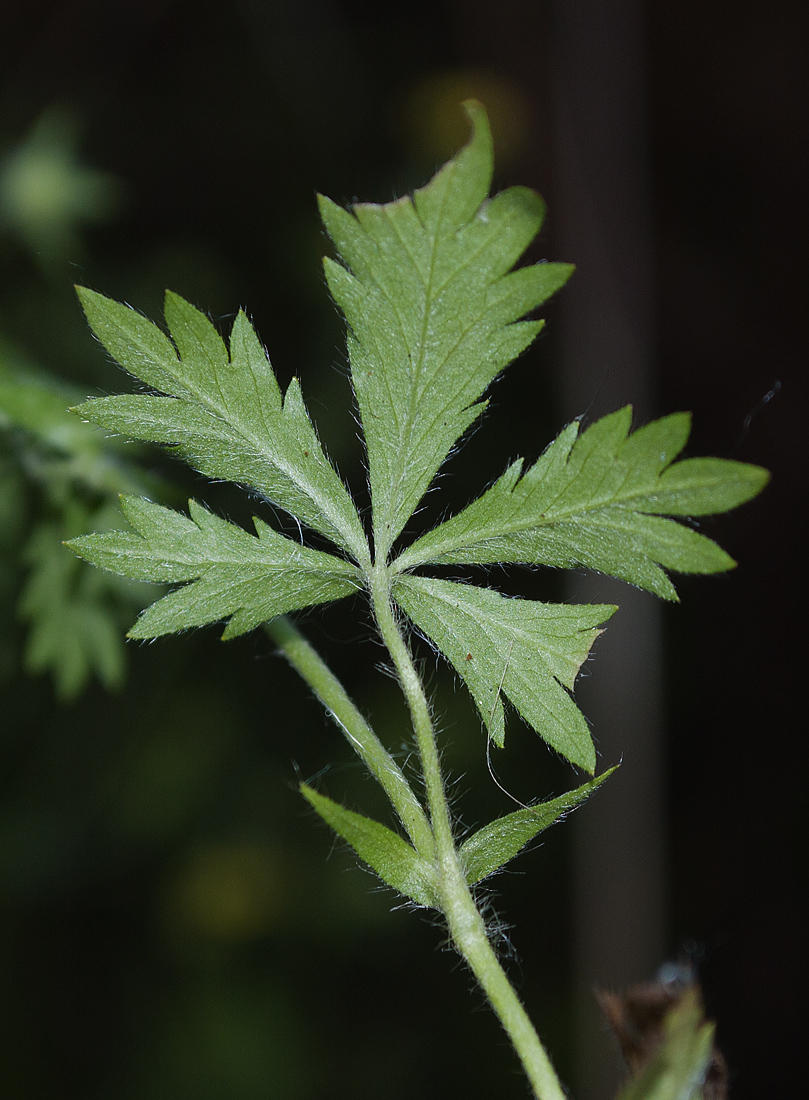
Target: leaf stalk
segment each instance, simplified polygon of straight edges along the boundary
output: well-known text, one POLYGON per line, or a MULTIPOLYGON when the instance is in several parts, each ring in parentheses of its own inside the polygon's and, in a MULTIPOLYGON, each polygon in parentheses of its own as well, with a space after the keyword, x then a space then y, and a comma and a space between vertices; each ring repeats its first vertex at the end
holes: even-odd
POLYGON ((265 630, 335 720, 353 749, 382 786, 415 848, 432 862, 434 850, 433 834, 423 809, 402 771, 385 748, 335 675, 291 620, 284 615, 265 624, 265 630))
POLYGON ((433 724, 423 684, 398 623, 391 596, 389 568, 383 563, 377 563, 370 577, 371 599, 382 638, 392 657, 409 708, 418 746, 435 843, 438 897, 454 944, 471 969, 512 1043, 538 1100, 564 1100, 564 1093, 539 1036, 502 967, 489 941, 484 922, 469 888, 454 839, 433 724))

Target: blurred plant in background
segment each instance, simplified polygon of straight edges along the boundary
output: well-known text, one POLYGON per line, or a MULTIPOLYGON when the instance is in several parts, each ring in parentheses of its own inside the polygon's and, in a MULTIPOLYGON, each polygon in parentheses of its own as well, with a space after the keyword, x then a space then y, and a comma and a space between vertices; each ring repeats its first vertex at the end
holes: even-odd
POLYGON ((84 394, 36 371, 0 343, 0 525, 3 531, 2 561, 6 600, 27 625, 24 653, 25 670, 31 674, 52 673, 58 698, 65 703, 75 700, 95 674, 109 690, 122 686, 126 663, 120 632, 148 597, 148 586, 112 583, 105 577, 102 582, 64 557, 62 543, 96 523, 114 526, 120 484, 132 485, 132 491, 154 492, 155 479, 147 476, 123 450, 71 416, 66 409, 84 394), (15 602, 13 590, 19 581, 20 595, 15 602))
MULTIPOLYGON (((126 665, 120 630, 148 596, 139 586, 99 580, 64 557, 62 542, 98 522, 105 526, 115 521, 117 495, 124 482, 137 491, 154 491, 154 482, 138 466, 131 450, 101 436, 69 414, 67 406, 84 397, 83 391, 36 367, 0 333, 0 542, 3 612, 6 623, 15 615, 25 623, 24 666, 29 674, 51 673, 59 700, 73 702, 95 674, 108 690, 121 687, 126 665)), ((110 220, 119 208, 123 187, 113 175, 85 165, 78 155, 79 122, 59 107, 44 113, 28 135, 0 159, 0 233, 13 233, 46 275, 61 270, 65 260, 82 254, 81 232, 86 225, 110 220)), ((2 662, 7 672, 14 660, 7 647, 2 662)), ((13 634, 3 631, 3 644, 8 647, 13 634)))
POLYGON ((124 187, 116 176, 85 164, 78 152, 81 127, 76 114, 61 106, 54 106, 42 114, 31 130, 18 145, 0 154, 0 233, 11 233, 17 236, 46 273, 60 270, 60 265, 67 257, 75 261, 83 252, 82 229, 112 220, 121 208, 124 187))

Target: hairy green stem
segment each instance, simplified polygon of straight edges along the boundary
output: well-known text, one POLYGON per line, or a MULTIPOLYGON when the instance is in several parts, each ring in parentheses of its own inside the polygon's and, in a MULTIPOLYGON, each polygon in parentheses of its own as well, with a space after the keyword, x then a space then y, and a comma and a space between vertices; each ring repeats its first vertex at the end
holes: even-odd
POLYGON ((432 832, 423 809, 401 770, 379 740, 340 682, 296 626, 284 615, 265 624, 265 630, 329 712, 343 732, 351 746, 382 786, 416 849, 432 862, 435 845, 432 832))
POLYGON ((391 655, 410 711, 420 756, 432 827, 440 852, 449 848, 454 849, 449 812, 444 790, 439 758, 428 704, 419 675, 414 665, 398 625, 390 594, 390 582, 387 566, 375 566, 370 577, 371 597, 375 616, 384 643, 391 655))
POLYGON ((392 657, 409 707, 419 750, 436 846, 436 866, 440 901, 454 945, 467 962, 514 1046, 538 1100, 564 1100, 564 1093, 546 1052, 524 1008, 506 975, 489 941, 483 920, 466 881, 454 840, 432 720, 422 682, 399 626, 391 597, 389 571, 384 564, 375 566, 370 578, 371 595, 375 614, 382 638, 392 657))

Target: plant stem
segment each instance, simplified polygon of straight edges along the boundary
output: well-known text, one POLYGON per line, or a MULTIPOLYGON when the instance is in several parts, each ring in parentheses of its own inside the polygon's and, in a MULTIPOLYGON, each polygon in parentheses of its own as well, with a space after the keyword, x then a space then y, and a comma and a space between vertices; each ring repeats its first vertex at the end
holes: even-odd
POLYGON ((441 904, 454 945, 467 962, 514 1046, 538 1100, 565 1100, 564 1093, 546 1052, 524 1008, 506 975, 489 941, 483 920, 466 881, 454 840, 432 720, 422 682, 398 624, 390 593, 390 575, 386 564, 375 566, 370 577, 371 595, 375 614, 382 638, 392 656, 410 711, 420 755, 436 849, 436 867, 441 904))
POLYGON ((445 795, 438 753, 428 704, 419 675, 414 665, 398 625, 391 598, 389 574, 386 566, 375 566, 369 578, 373 608, 383 641, 391 655, 409 708, 419 751, 432 827, 440 850, 454 849, 449 812, 445 795))
POLYGON ((266 631, 339 725, 351 746, 383 787, 416 849, 432 862, 435 850, 433 834, 423 809, 401 770, 382 744, 334 674, 289 618, 281 616, 264 625, 266 631))

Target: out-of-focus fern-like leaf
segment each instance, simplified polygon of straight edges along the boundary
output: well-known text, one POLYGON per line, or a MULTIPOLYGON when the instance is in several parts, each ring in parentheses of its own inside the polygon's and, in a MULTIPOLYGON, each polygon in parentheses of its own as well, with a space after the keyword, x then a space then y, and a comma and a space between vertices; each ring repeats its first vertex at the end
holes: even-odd
POLYGON ((18 614, 30 625, 24 652, 25 668, 33 674, 51 672, 59 699, 70 703, 82 693, 94 675, 110 690, 122 685, 126 666, 123 639, 123 631, 134 610, 154 595, 154 588, 85 568, 81 562, 64 551, 63 539, 77 529, 102 528, 110 523, 109 505, 89 514, 74 504, 66 523, 46 520, 37 523, 23 553, 29 571, 19 599, 18 614))
POLYGON ((75 553, 95 565, 132 578, 165 583, 187 582, 147 609, 128 633, 131 638, 151 638, 228 618, 223 638, 235 637, 285 612, 336 599, 354 592, 361 585, 355 568, 340 558, 303 546, 276 532, 256 517, 256 536, 210 513, 193 500, 189 502, 190 517, 142 498, 131 496, 122 498, 123 513, 137 533, 114 531, 72 539, 68 544, 75 553))
POLYGON ((461 512, 416 541, 397 561, 397 568, 407 569, 427 563, 525 563, 573 568, 585 565, 673 600, 677 595, 663 568, 684 573, 713 573, 733 568, 734 560, 706 536, 667 517, 699 516, 727 511, 754 497, 766 484, 769 474, 759 467, 723 459, 693 458, 673 463, 685 445, 690 431, 690 415, 682 413, 664 417, 629 434, 632 411, 630 406, 604 417, 580 434, 578 421, 569 425, 524 475, 520 459, 485 493, 461 512))
POLYGON ((368 457, 377 557, 384 558, 456 441, 482 410, 481 395, 500 372, 533 341, 543 322, 523 319, 564 284, 573 270, 570 265, 543 263, 510 271, 541 228, 545 209, 542 199, 528 188, 514 187, 488 200, 493 168, 492 140, 486 114, 478 103, 465 104, 475 130, 470 143, 415 194, 384 205, 355 204, 350 213, 321 196, 321 216, 345 266, 326 259, 328 286, 348 321, 352 381, 358 401, 368 457))
POLYGON ((345 486, 325 456, 305 408, 297 380, 293 380, 283 397, 265 352, 244 312, 238 312, 227 348, 208 318, 178 295, 167 291, 164 311, 174 344, 160 329, 131 308, 84 288, 77 290, 92 330, 120 365, 163 396, 133 394, 91 399, 75 410, 93 422, 127 437, 169 445, 203 474, 248 486, 328 537, 360 561, 367 557, 367 545, 358 515, 345 486))
POLYGON ((3 532, 0 546, 11 571, 13 561, 25 567, 16 602, 16 613, 27 625, 22 662, 31 673, 51 673, 58 696, 67 703, 77 698, 95 675, 110 689, 120 686, 125 667, 122 633, 135 610, 155 596, 155 588, 91 571, 65 552, 62 541, 93 527, 108 528, 121 489, 142 492, 158 489, 157 481, 123 453, 124 443, 106 438, 70 413, 66 407, 77 399, 80 391, 34 368, 14 349, 0 340, 0 424, 6 456, 0 510, 3 532))

